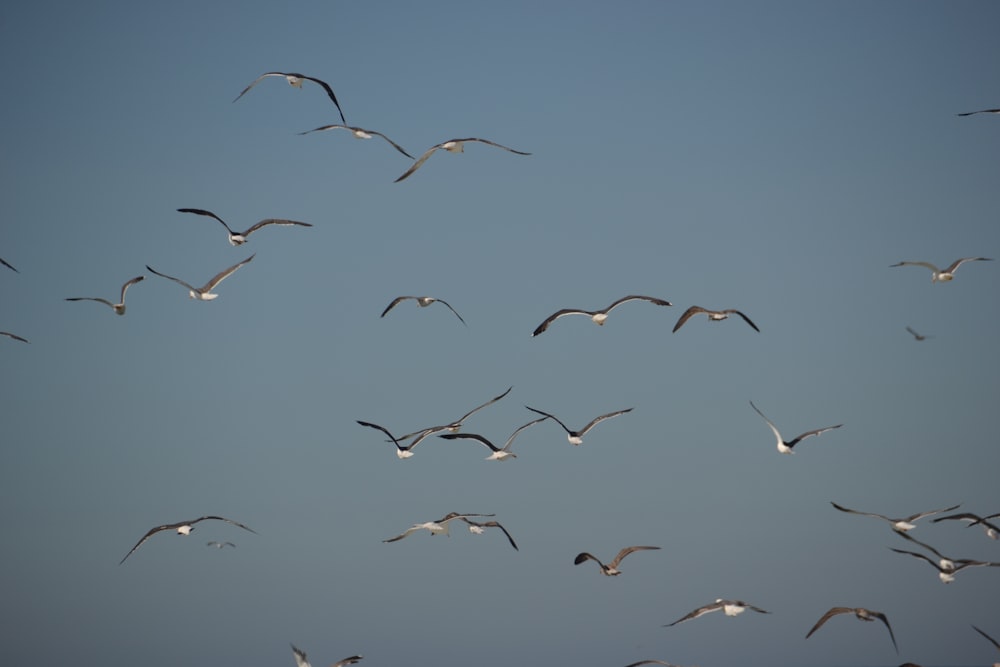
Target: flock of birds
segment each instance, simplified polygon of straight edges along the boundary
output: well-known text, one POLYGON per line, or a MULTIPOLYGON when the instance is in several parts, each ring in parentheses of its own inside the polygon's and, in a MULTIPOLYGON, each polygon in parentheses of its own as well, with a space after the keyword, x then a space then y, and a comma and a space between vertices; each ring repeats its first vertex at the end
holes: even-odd
MULTIPOLYGON (((412 458, 416 446, 434 436, 447 440, 472 440, 489 450, 488 461, 508 461, 517 457, 510 447, 522 431, 546 421, 555 422, 565 433, 570 444, 581 445, 584 436, 602 422, 630 413, 632 408, 616 410, 595 417, 579 429, 572 429, 554 414, 525 405, 526 409, 538 416, 515 428, 501 447, 483 435, 460 431, 470 416, 507 397, 513 387, 466 412, 456 420, 396 436, 385 427, 371 421, 357 420, 358 425, 380 432, 394 445, 398 459, 412 458)), ((298 89, 307 81, 320 86, 337 109, 342 123, 321 126, 301 134, 343 129, 360 139, 379 137, 413 162, 394 182, 410 178, 436 151, 462 152, 465 143, 481 143, 523 156, 531 155, 483 138, 452 139, 432 146, 417 158, 381 132, 348 125, 340 104, 331 86, 320 79, 297 73, 265 72, 244 88, 233 102, 237 101, 266 78, 281 77, 298 89)), ((943 583, 952 583, 958 573, 968 568, 1000 567, 1000 562, 945 557, 938 549, 909 535, 919 519, 959 509, 957 505, 898 518, 850 509, 832 502, 833 507, 841 512, 877 518, 888 522, 894 533, 924 551, 890 548, 894 552, 930 563, 943 583)), ((399 534, 382 540, 392 544, 422 531, 446 537, 453 522, 464 525, 472 534, 481 535, 491 528, 500 529, 513 549, 520 550, 512 534, 491 514, 450 512, 440 519, 415 523, 399 534)), ((549 315, 531 332, 534 337, 546 332, 557 320, 573 315, 585 315, 602 327, 613 310, 623 304, 640 301, 667 308, 674 304, 664 299, 641 295, 626 295, 600 310, 564 308, 549 315)), ((211 514, 194 519, 150 527, 120 561, 120 566, 153 536, 169 531, 186 537, 194 531, 196 524, 206 521, 224 522, 256 535, 252 528, 232 519, 211 514)), ((250 236, 266 226, 312 227, 310 223, 284 219, 263 219, 244 231, 237 231, 214 212, 196 208, 178 208, 178 212, 214 219, 225 228, 231 246, 247 244, 250 236)), ((252 255, 216 274, 200 287, 147 266, 148 272, 186 287, 190 298, 208 302, 219 296, 213 290, 256 257, 252 255)), ((851 615, 864 622, 878 621, 886 628, 894 649, 899 650, 888 616, 883 612, 860 607, 834 606, 824 613, 804 636, 809 638, 837 615, 851 615)), ((771 612, 740 600, 716 599, 663 626, 670 628, 720 610, 725 616, 736 617, 748 609, 763 615, 771 612)), ((713 310, 693 304, 682 313, 671 330, 675 333, 692 318, 703 313, 709 321, 722 321, 735 314, 757 333, 761 329, 742 311, 732 308, 713 310)), ((843 423, 807 431, 787 441, 772 421, 751 401, 750 406, 773 432, 778 453, 791 454, 801 441, 843 427, 843 423)), ((603 576, 619 577, 621 561, 635 552, 660 550, 660 546, 627 546, 606 563, 587 551, 577 554, 574 565, 594 560, 603 576)), ((936 517, 932 522, 959 521, 971 526, 981 526, 989 540, 1000 539, 1000 528, 990 520, 1000 517, 1000 513, 982 516, 967 512, 936 517)), ((889 267, 918 266, 931 270, 931 282, 951 282, 957 269, 966 262, 992 261, 984 256, 960 258, 943 270, 926 261, 902 261, 889 267)), ((107 305, 118 316, 126 315, 126 292, 146 278, 141 274, 124 282, 116 302, 102 297, 68 297, 66 301, 91 301, 107 305)), ((420 309, 440 302, 465 326, 467 322, 451 304, 435 296, 397 296, 385 307, 380 316, 384 318, 398 305, 412 299, 420 309)), ((306 653, 291 645, 297 667, 310 667, 306 653)), ((205 546, 220 549, 237 547, 234 542, 211 540, 205 546)), ((634 662, 626 667, 655 664, 673 667, 670 663, 656 659, 634 662)), ((360 662, 362 655, 354 655, 333 664, 338 667, 360 662)), ((972 627, 1000 651, 1000 643, 976 626, 972 627)), ((0 335, 28 344, 26 337, 0 330, 0 335)), ((957 114, 962 117, 980 113, 1000 114, 1000 108, 957 114)), ((918 342, 928 338, 907 327, 905 328, 918 342)), ((15 273, 19 270, 0 257, 0 264, 15 273)), ((920 667, 907 662, 903 667, 920 667)))

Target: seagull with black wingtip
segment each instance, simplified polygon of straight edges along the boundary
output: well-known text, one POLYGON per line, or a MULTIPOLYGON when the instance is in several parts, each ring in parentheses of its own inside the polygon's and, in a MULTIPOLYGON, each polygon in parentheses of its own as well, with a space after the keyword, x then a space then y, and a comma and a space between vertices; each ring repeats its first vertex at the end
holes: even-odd
POLYGON ((582 552, 577 555, 574 560, 574 564, 578 565, 588 560, 593 560, 600 568, 601 573, 606 576, 617 576, 621 574, 618 566, 625 557, 634 552, 645 550, 658 550, 662 547, 654 546, 630 546, 620 550, 616 556, 611 561, 606 564, 602 563, 598 558, 587 552, 582 552))
POLYGON ((885 626, 888 630, 895 649, 898 655, 898 646, 894 637, 894 634, 887 618, 884 613, 863 608, 833 607, 824 614, 807 634, 805 639, 807 639, 832 617, 840 614, 849 613, 853 613, 857 619, 867 622, 871 622, 878 618, 885 626))
POLYGON ((291 87, 302 88, 303 82, 308 80, 321 86, 325 91, 338 110, 343 123, 347 122, 332 88, 325 82, 317 78, 297 73, 273 72, 266 72, 258 77, 247 86, 241 92, 233 101, 234 102, 239 99, 252 88, 265 78, 272 77, 284 77, 291 87))
POLYGON ((827 431, 840 428, 843 424, 808 431, 801 434, 789 441, 785 441, 774 424, 750 401, 751 406, 765 421, 771 429, 777 440, 777 449, 780 453, 787 454, 794 454, 793 448, 797 443, 806 438, 819 435, 827 431))
POLYGON ((227 231, 230 244, 234 246, 242 245, 247 242, 249 235, 265 226, 275 225, 280 226, 290 226, 313 227, 310 223, 296 221, 284 219, 276 219, 270 218, 261 220, 253 225, 245 231, 241 232, 236 232, 222 219, 212 212, 207 210, 194 208, 179 208, 178 212, 194 214, 212 218, 221 223, 227 231))
POLYGON ((629 295, 616 300, 605 309, 592 311, 568 308, 559 310, 548 317, 533 331, 532 336, 537 336, 547 330, 549 326, 559 318, 569 315, 584 315, 590 317, 595 324, 603 326, 610 312, 619 305, 636 300, 646 301, 658 306, 672 306, 671 302, 658 298, 640 295, 629 295))
POLYGON ((422 308, 430 305, 436 302, 440 302, 453 312, 458 319, 465 325, 465 321, 449 303, 441 299, 428 296, 399 296, 392 300, 389 304, 383 311, 380 316, 384 318, 393 308, 403 301, 411 299, 416 301, 417 305, 422 308))
POLYGON ((705 309, 699 306, 692 306, 682 314, 673 328, 672 333, 677 332, 684 324, 689 319, 697 314, 703 313, 708 316, 709 321, 721 321, 727 319, 730 314, 735 314, 741 317, 750 327, 759 332, 759 328, 743 313, 737 309, 714 310, 705 309))
POLYGON ((113 303, 109 300, 98 297, 80 297, 66 298, 67 301, 77 301, 88 300, 102 303, 110 307, 118 315, 124 315, 126 311, 125 300, 126 291, 133 285, 144 280, 145 277, 140 275, 129 280, 122 286, 120 294, 120 299, 118 303, 113 303))
POLYGON ((435 145, 430 148, 417 159, 411 167, 395 180, 396 183, 403 181, 421 167, 434 152, 441 150, 453 153, 460 153, 464 152, 464 144, 468 142, 476 142, 496 147, 518 155, 531 155, 531 153, 520 151, 510 148, 489 140, 478 138, 466 138, 462 139, 452 139, 435 145))
POLYGON ((743 613, 746 609, 750 609, 756 612, 764 614, 772 613, 739 600, 731 600, 717 599, 715 602, 698 608, 694 610, 678 620, 662 627, 671 627, 686 621, 694 619, 711 612, 722 610, 726 616, 734 617, 743 613))
POLYGON ((193 520, 161 525, 150 529, 120 561, 120 565, 147 540, 154 535, 164 531, 175 530, 177 534, 187 536, 195 529, 195 524, 202 521, 209 520, 216 520, 225 522, 256 534, 256 531, 243 524, 221 516, 210 515, 198 518, 193 520))
POLYGON ((599 423, 603 421, 632 411, 633 408, 619 410, 596 417, 580 430, 571 430, 563 422, 553 415, 531 407, 525 406, 529 410, 547 417, 559 424, 567 434, 567 438, 571 445, 581 445, 583 436, 599 423))

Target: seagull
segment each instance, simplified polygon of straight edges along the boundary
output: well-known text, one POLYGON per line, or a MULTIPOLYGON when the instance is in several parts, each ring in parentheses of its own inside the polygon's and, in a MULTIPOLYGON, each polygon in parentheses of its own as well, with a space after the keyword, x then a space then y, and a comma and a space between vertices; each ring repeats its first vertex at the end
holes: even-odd
POLYGON ((738 600, 729 600, 717 599, 714 603, 703 606, 691 612, 685 616, 662 627, 670 627, 688 620, 694 619, 711 612, 717 611, 721 609, 728 616, 736 616, 742 613, 748 608, 756 612, 767 614, 772 613, 738 600))
POLYGON ((612 418, 632 411, 633 408, 624 409, 602 415, 595 418, 579 431, 570 430, 563 422, 551 414, 526 406, 527 409, 550 418, 556 422, 566 431, 568 440, 572 445, 578 445, 582 443, 582 437, 597 424, 604 420, 612 418))
POLYGON ((622 549, 609 563, 605 564, 590 553, 584 552, 577 555, 574 560, 574 564, 578 565, 588 560, 592 560, 597 563, 600 568, 601 573, 606 576, 616 576, 620 574, 618 567, 619 563, 627 556, 635 551, 648 550, 660 550, 659 546, 631 546, 622 549))
MULTIPOLYGON (((296 662, 297 667, 311 667, 307 659, 307 654, 294 646, 295 645, 291 645, 296 662)), ((331 667, 344 667, 347 665, 354 664, 363 659, 363 656, 359 655, 354 655, 333 664, 331 667)))
POLYGON ((236 232, 229 227, 228 224, 215 214, 207 210, 192 208, 179 208, 178 212, 195 214, 213 218, 222 224, 226 229, 229 235, 229 241, 231 245, 236 246, 242 245, 247 242, 249 235, 255 231, 265 226, 272 225, 312 227, 312 224, 297 221, 281 219, 264 219, 258 222, 245 231, 241 232, 236 232))
MULTIPOLYGON (((446 430, 451 432, 455 432, 459 430, 466 419, 476 412, 498 401, 506 396, 512 390, 512 386, 503 393, 472 409, 456 420, 447 424, 421 429, 398 438, 399 441, 402 442, 418 436, 422 439, 429 436, 446 430)), ((416 442, 410 444, 411 448, 416 442)))
POLYGON ((236 546, 234 543, 226 541, 227 542, 210 541, 206 543, 206 546, 213 546, 218 549, 222 549, 227 546, 235 548, 236 546))
POLYGON ((148 539, 153 535, 159 532, 170 530, 176 530, 177 534, 182 535, 189 535, 195 528, 194 524, 206 520, 218 520, 226 522, 256 534, 256 532, 247 526, 235 521, 219 516, 204 516, 197 519, 158 526, 151 529, 145 534, 125 556, 119 563, 121 564, 137 549, 148 539))
POLYGON ((1000 528, 988 521, 988 519, 1000 516, 1000 514, 996 514, 985 517, 981 517, 971 513, 961 513, 957 514, 936 518, 931 521, 935 523, 946 520, 960 520, 970 522, 968 527, 979 525, 983 526, 987 536, 991 539, 996 540, 1000 537, 1000 528))
POLYGON ((14 271, 15 272, 19 272, 16 268, 6 261, 4 259, 0 258, 0 264, 1 264, 14 271))
POLYGON ((672 302, 657 298, 639 295, 629 295, 617 300, 605 309, 596 311, 589 311, 577 309, 563 309, 554 313, 547 318, 536 328, 532 334, 533 337, 542 333, 549 327, 551 323, 563 316, 576 314, 589 316, 593 322, 600 326, 603 326, 611 310, 621 304, 629 301, 640 300, 647 301, 659 306, 672 306, 672 302))
POLYGON ((383 134, 379 132, 358 127, 355 127, 342 124, 331 124, 315 128, 315 129, 298 133, 301 135, 317 132, 338 129, 344 129, 350 131, 356 139, 370 139, 374 136, 378 136, 382 138, 390 144, 398 151, 410 159, 415 159, 400 146, 383 134))
POLYGON ((986 109, 972 112, 958 113, 957 116, 968 116, 976 114, 985 113, 996 114, 1000 114, 1000 109, 986 109))
POLYGON ((831 504, 837 509, 844 512, 879 518, 889 522, 893 530, 899 533, 905 533, 915 528, 914 522, 924 517, 943 512, 951 511, 958 508, 961 504, 946 508, 918 513, 900 519, 890 518, 880 514, 874 513, 861 512, 843 507, 831 501, 831 504))
POLYGON ((478 138, 465 138, 463 139, 453 139, 434 145, 418 158, 413 165, 393 182, 400 182, 407 178, 421 166, 436 150, 443 150, 454 153, 460 153, 464 152, 464 142, 477 142, 493 146, 520 155, 532 155, 529 153, 515 150, 489 140, 478 138))
POLYGON ((929 337, 926 335, 922 335, 918 333, 910 327, 906 326, 906 330, 918 341, 923 341, 929 337))
POLYGON ((256 255, 252 255, 241 262, 232 266, 217 274, 211 279, 201 288, 196 288, 189 284, 181 280, 159 272, 153 269, 147 264, 146 267, 149 271, 157 275, 174 281, 188 288, 190 298, 205 301, 211 301, 219 296, 211 292, 218 284, 244 265, 250 262, 256 255))
POLYGON ((120 299, 119 303, 113 303, 107 299, 95 297, 82 297, 66 298, 67 301, 74 301, 89 300, 102 303, 112 308, 117 315, 124 315, 126 311, 125 300, 125 296, 126 292, 131 285, 142 281, 145 277, 140 275, 126 282, 121 288, 120 299))
POLYGON ((755 330, 759 332, 759 328, 741 311, 733 309, 729 309, 718 311, 709 310, 698 306, 692 306, 683 313, 673 328, 672 332, 679 330, 684 323, 693 316, 700 313, 705 313, 710 321, 719 321, 727 319, 730 314, 737 314, 750 326, 755 330))
POLYGON ((809 437, 819 435, 827 431, 840 428, 842 424, 837 425, 804 432, 790 441, 784 441, 778 430, 772 422, 750 401, 751 407, 762 417, 772 430, 777 440, 777 448, 780 453, 787 454, 794 454, 793 447, 802 440, 809 437))
POLYGON ((399 296, 392 300, 389 305, 385 308, 380 317, 385 317, 386 314, 402 301, 410 299, 414 299, 417 303, 419 307, 426 307, 435 302, 440 302, 449 308, 463 324, 466 324, 464 320, 451 305, 441 299, 427 296, 399 296))
POLYGON ((968 567, 1000 567, 1000 563, 979 561, 970 559, 952 559, 944 556, 933 547, 903 533, 898 533, 902 537, 919 545, 937 556, 939 560, 936 562, 925 555, 919 553, 890 547, 893 552, 904 553, 924 560, 930 564, 938 570, 939 579, 946 584, 954 581, 956 573, 968 567))
POLYGON ((999 643, 989 635, 977 627, 972 625, 973 629, 988 640, 991 643, 1000 651, 1000 643, 999 643))
POLYGON ((807 639, 829 619, 836 615, 846 613, 853 613, 860 620, 870 622, 877 618, 887 627, 895 649, 898 655, 898 647, 892 630, 887 618, 883 613, 862 608, 833 607, 826 612, 806 635, 807 639))
POLYGON ((978 257, 969 257, 956 260, 947 269, 943 270, 928 262, 916 261, 902 261, 889 267, 892 268, 902 266, 920 266, 925 267, 931 270, 932 274, 931 278, 932 282, 945 282, 950 281, 954 278, 954 274, 962 263, 973 261, 993 261, 992 258, 978 257))
POLYGON ((385 428, 377 424, 360 420, 356 420, 358 424, 381 431, 390 438, 397 448, 396 454, 399 459, 405 459, 413 456, 412 449, 427 437, 432 434, 432 429, 427 431, 418 433, 416 439, 408 445, 401 444, 404 438, 397 439, 385 428))
POLYGON ((8 337, 12 339, 26 343, 30 343, 27 339, 12 333, 4 331, 0 331, 0 335, 8 337))
POLYGON ((458 517, 469 526, 470 533, 481 535, 487 527, 494 527, 499 528, 503 531, 512 547, 516 550, 519 550, 515 542, 509 533, 500 523, 495 521, 477 522, 469 519, 465 516, 458 517))
POLYGON ((639 667, 643 665, 651 664, 655 664, 662 665, 665 667, 677 667, 671 663, 659 660, 652 659, 650 660, 643 660, 624 666, 627 667, 639 667))
POLYGON ((297 88, 301 88, 305 80, 311 81, 323 87, 329 97, 337 108, 343 122, 346 123, 344 116, 339 103, 331 87, 325 82, 317 78, 312 77, 297 73, 267 72, 258 77, 245 88, 233 101, 234 102, 239 99, 259 82, 265 78, 276 76, 284 76, 290 85, 297 88))
POLYGON ((437 436, 446 439, 472 439, 480 442, 490 449, 492 453, 484 460, 493 460, 504 461, 510 458, 516 458, 516 454, 510 451, 510 447, 513 441, 522 430, 537 423, 549 418, 545 416, 533 420, 517 428, 508 439, 502 448, 498 448, 482 435, 467 433, 450 433, 437 436))
POLYGON ((429 531, 431 535, 442 534, 449 535, 450 522, 455 519, 463 519, 467 517, 492 517, 496 515, 492 514, 464 514, 455 512, 451 512, 444 517, 436 521, 415 524, 401 534, 391 538, 383 540, 383 542, 394 542, 402 539, 419 530, 425 529, 429 531))

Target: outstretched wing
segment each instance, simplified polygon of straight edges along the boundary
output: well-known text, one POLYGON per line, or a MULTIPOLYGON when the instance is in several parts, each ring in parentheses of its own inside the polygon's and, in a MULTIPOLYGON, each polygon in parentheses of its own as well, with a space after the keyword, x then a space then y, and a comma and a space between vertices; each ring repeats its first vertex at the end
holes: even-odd
POLYGON ((26 339, 13 333, 2 331, 0 331, 0 335, 6 336, 12 339, 20 341, 26 343, 30 342, 26 339))
POLYGON ((128 289, 133 285, 144 280, 144 276, 140 275, 135 277, 128 281, 122 286, 120 296, 120 303, 124 304, 125 299, 125 295, 128 289))
POLYGON ((627 409, 619 410, 596 417, 578 432, 581 436, 589 431, 597 424, 605 420, 631 412, 634 408, 629 408, 627 409))
POLYGON ((863 512, 850 509, 839 505, 831 501, 831 505, 837 509, 843 512, 878 518, 891 522, 894 521, 890 518, 881 514, 873 513, 863 512))
POLYGON ((576 309, 561 309, 548 317, 533 331, 532 336, 536 336, 546 331, 552 322, 566 315, 577 314, 593 316, 595 312, 576 309))
POLYGON ((253 232, 265 226, 271 225, 312 227, 312 224, 297 221, 282 219, 263 219, 252 226, 242 234, 244 237, 248 237, 253 232))
POLYGON ((254 259, 255 254, 242 261, 222 271, 209 280, 201 290, 203 292, 207 292, 213 289, 222 281, 231 275, 237 270, 254 259))
POLYGON ((410 159, 415 159, 399 145, 382 133, 376 131, 358 127, 353 127, 342 124, 330 124, 307 131, 298 133, 302 135, 314 132, 331 130, 336 129, 344 129, 356 134, 360 132, 370 135, 378 136, 382 138, 391 145, 398 151, 410 159))
POLYGON ((347 123, 340 105, 331 87, 325 82, 317 78, 308 76, 302 76, 301 78, 314 82, 321 86, 326 92, 328 96, 337 108, 343 122, 347 123))
POLYGON ((389 304, 383 311, 379 317, 383 317, 397 305, 403 301, 409 299, 415 299, 418 297, 410 296, 399 296, 392 300, 389 304))
POLYGON ((598 558, 587 552, 581 552, 575 557, 574 561, 574 565, 578 565, 588 560, 592 560, 598 564, 603 570, 605 567, 598 558))
POLYGON ((444 144, 440 144, 433 146, 426 151, 401 175, 393 182, 399 183, 407 178, 424 164, 434 152, 442 148, 444 144))
POLYGON ((97 297, 74 297, 72 298, 66 298, 65 301, 81 301, 88 300, 97 302, 102 303, 114 309, 115 304, 108 300, 103 298, 97 297))
POLYGON ((805 432, 801 434, 789 442, 787 446, 791 448, 800 441, 806 438, 822 434, 827 431, 836 429, 842 427, 843 423, 829 427, 826 427, 805 432))
POLYGON ((836 615, 846 613, 854 613, 854 609, 843 607, 833 607, 823 615, 806 635, 807 639, 824 624, 831 618, 836 615))
POLYGON ((507 151, 520 155, 530 155, 532 153, 520 151, 510 148, 489 140, 478 138, 466 138, 464 139, 451 140, 453 141, 462 142, 476 142, 485 144, 500 148, 507 151))
POLYGON ((236 233, 229 227, 227 223, 218 216, 210 211, 202 209, 190 208, 178 208, 177 212, 195 214, 212 218, 216 220, 222 224, 230 234, 236 233))
POLYGON ((672 306, 671 302, 662 299, 640 295, 630 295, 619 299, 614 302, 607 308, 605 312, 609 312, 619 305, 634 300, 640 300, 647 301, 659 306, 672 306))
POLYGON ((192 291, 198 291, 196 288, 182 280, 159 272, 153 269, 148 265, 146 265, 147 270, 154 274, 171 280, 178 283, 192 291))
POLYGON ((741 311, 733 309, 728 309, 722 312, 730 313, 734 313, 738 315, 751 327, 758 332, 760 332, 759 328, 743 313, 741 311))
POLYGON ((962 264, 966 262, 975 261, 992 261, 992 258, 978 257, 969 257, 967 258, 962 258, 957 260, 949 266, 946 270, 948 273, 952 273, 962 264))
POLYGON ((454 423, 461 423, 470 416, 476 412, 498 401, 506 396, 512 390, 512 386, 503 393, 476 407, 465 414, 454 423))
POLYGON ((682 327, 684 323, 693 316, 700 313, 707 312, 704 308, 697 306, 690 306, 680 317, 671 332, 674 333, 682 327))
POLYGON ((445 301, 441 299, 434 299, 443 304, 451 310, 455 315, 463 324, 467 326, 466 322, 464 320, 450 304, 445 301))
POLYGON ((657 546, 631 546, 622 549, 609 564, 609 567, 615 568, 626 556, 636 551, 647 550, 658 550, 661 548, 657 546))
POLYGON ((542 415, 553 420, 561 426, 568 434, 572 432, 563 422, 553 415, 542 411, 537 409, 532 408, 529 406, 524 406, 529 410, 542 415))
POLYGON ((0 264, 16 272, 19 272, 16 268, 6 261, 4 259, 0 258, 0 264))
POLYGON ((665 627, 671 627, 686 621, 694 619, 708 613, 716 611, 722 608, 723 603, 720 601, 699 608, 694 610, 683 617, 671 623, 664 626, 665 627))

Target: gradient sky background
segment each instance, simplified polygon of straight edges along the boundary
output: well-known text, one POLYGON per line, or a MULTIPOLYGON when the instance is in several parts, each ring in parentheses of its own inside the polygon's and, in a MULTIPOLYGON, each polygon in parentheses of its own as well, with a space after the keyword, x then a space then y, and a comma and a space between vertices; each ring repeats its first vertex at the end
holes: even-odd
MULTIPOLYGON (((366 665, 621 665, 647 658, 710 666, 983 665, 999 656, 970 623, 1000 638, 1000 570, 976 568, 943 586, 931 566, 887 548, 911 549, 880 520, 838 513, 829 503, 896 516, 957 504, 976 514, 998 513, 1000 262, 965 264, 951 284, 932 284, 927 270, 894 262, 1000 255, 999 116, 954 114, 1000 106, 1000 5, 992 2, 179 3, 6 3, 0 11, 0 53, 9 77, 0 111, 0 255, 21 272, 0 271, 0 327, 32 341, 0 340, 0 516, 5 524, 0 579, 0 664, 293 665, 289 641, 306 650, 316 667, 362 652, 366 665), (427 440, 404 462, 362 418, 401 433, 451 420, 512 385, 511 395, 470 418, 463 429, 501 442, 539 407, 578 427, 600 413, 632 406, 634 412, 599 425, 575 448, 551 421, 520 434, 513 463, 483 462, 488 450, 472 441, 427 440), (406 182, 392 183, 411 163, 385 143, 338 132, 295 134, 339 119, 320 88, 267 79, 234 104, 232 99, 260 72, 298 71, 330 82, 350 123, 383 132, 415 155, 450 137, 483 137, 533 154, 527 158, 477 144, 461 155, 437 153, 406 182), (180 286, 152 275, 129 291, 127 316, 64 297, 111 296, 147 265, 197 284, 255 252, 257 258, 220 286, 216 302, 191 302, 180 286), (516 553, 498 533, 382 540, 451 511, 494 513, 520 544, 516 553), (532 329, 560 307, 596 309, 634 292, 669 299, 673 308, 628 303, 598 328, 582 317, 564 318, 534 339, 532 329), (210 209, 241 230, 268 216, 307 221, 313 229, 267 228, 236 249, 215 221, 175 212, 182 207, 210 209), (119 560, 149 527, 210 514, 232 517, 260 534, 206 521, 189 538, 157 534, 120 567, 119 560), (811 625, 834 604, 886 612, 901 647, 897 657, 882 626, 839 616, 806 641, 811 625), (671 628, 660 627, 719 597, 745 600, 773 614, 711 615, 671 628), (691 304, 744 310, 762 330, 698 317, 671 335, 676 318, 691 304), (631 543, 663 547, 627 558, 620 578, 602 578, 593 564, 572 565, 580 550, 608 559, 631 543), (820 426, 845 424, 782 457, 750 399, 789 437, 820 426), (469 322, 465 328, 441 305, 419 310, 411 301, 379 319, 392 297, 407 294, 443 297, 469 322), (234 541, 237 549, 207 549, 211 539, 234 541), (914 341, 905 325, 933 338, 914 341)), ((1000 544, 958 523, 924 521, 913 534, 951 556, 1000 560, 1000 544)))

